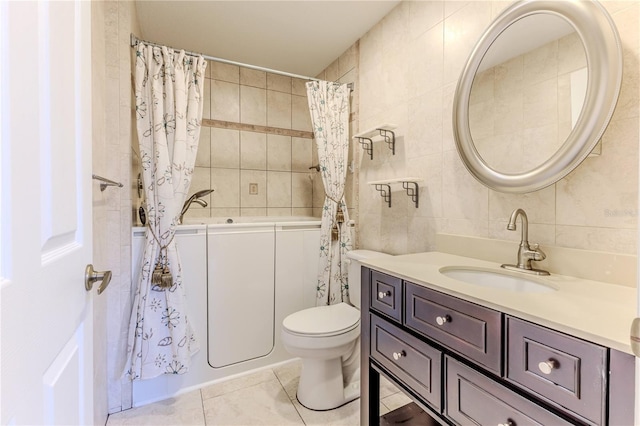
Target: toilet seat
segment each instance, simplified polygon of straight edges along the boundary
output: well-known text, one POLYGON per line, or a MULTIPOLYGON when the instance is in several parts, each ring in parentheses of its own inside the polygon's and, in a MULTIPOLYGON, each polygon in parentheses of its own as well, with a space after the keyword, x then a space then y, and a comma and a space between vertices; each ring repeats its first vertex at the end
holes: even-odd
POLYGON ((294 313, 288 316, 284 319, 282 324, 284 329, 288 332, 295 335, 310 337, 326 337, 338 335, 346 333, 354 329, 359 326, 360 315, 360 311, 347 303, 342 302, 338 304, 309 308, 294 313))

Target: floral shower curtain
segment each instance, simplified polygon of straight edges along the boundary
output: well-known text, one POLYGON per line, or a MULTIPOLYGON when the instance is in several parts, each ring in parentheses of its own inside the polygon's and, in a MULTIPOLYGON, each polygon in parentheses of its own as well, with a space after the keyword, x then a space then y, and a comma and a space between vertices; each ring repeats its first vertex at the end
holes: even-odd
POLYGON ((130 380, 148 379, 164 374, 182 374, 188 371, 192 356, 199 348, 185 310, 185 285, 182 281, 181 263, 174 236, 178 218, 190 186, 198 145, 203 110, 205 61, 202 57, 186 56, 184 51, 176 52, 165 47, 152 47, 139 43, 136 54, 135 77, 136 117, 147 209, 147 224, 143 261, 131 315, 125 373, 130 380))
POLYGON ((349 100, 350 90, 347 85, 323 81, 313 81, 306 84, 314 136, 318 149, 319 164, 325 192, 325 197, 322 214, 317 292, 317 305, 327 305, 343 302, 349 303, 349 288, 346 259, 346 253, 351 250, 351 237, 348 225, 349 219, 344 195, 349 147, 349 124, 350 107, 349 100))

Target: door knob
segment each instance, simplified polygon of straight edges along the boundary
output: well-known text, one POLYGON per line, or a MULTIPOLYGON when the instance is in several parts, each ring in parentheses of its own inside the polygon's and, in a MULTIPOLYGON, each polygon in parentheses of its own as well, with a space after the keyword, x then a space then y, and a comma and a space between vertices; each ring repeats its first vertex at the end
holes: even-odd
POLYGON ((112 271, 95 271, 92 264, 86 265, 85 274, 85 288, 87 291, 91 291, 95 282, 102 281, 98 288, 98 296, 106 289, 109 284, 112 277, 112 271))

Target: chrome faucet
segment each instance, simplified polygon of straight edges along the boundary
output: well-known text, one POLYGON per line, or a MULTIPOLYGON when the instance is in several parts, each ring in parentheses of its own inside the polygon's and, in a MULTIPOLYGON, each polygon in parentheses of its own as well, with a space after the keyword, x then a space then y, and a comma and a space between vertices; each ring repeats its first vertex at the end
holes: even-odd
POLYGON ((186 213, 190 207, 192 203, 196 203, 203 207, 207 207, 208 203, 200 198, 213 192, 213 189, 207 189, 205 190, 198 191, 185 201, 185 202, 179 216, 178 222, 180 225, 183 221, 183 217, 186 213))
POLYGON ((507 269, 537 275, 549 275, 549 271, 533 268, 531 264, 532 261, 541 261, 545 259, 546 255, 543 251, 539 249, 539 244, 530 245, 528 241, 528 219, 524 210, 517 208, 512 213, 506 229, 512 231, 516 230, 516 222, 519 215, 521 219, 521 240, 517 257, 517 265, 509 264, 504 264, 500 267, 507 269))

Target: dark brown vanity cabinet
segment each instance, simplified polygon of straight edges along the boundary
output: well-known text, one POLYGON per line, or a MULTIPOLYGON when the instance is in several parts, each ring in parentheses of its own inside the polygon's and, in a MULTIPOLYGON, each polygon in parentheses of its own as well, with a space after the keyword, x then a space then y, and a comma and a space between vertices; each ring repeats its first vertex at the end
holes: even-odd
POLYGON ((364 267, 362 275, 362 387, 361 408, 362 424, 379 424, 379 375, 383 374, 401 388, 438 423, 445 425, 501 425, 508 426, 535 425, 632 425, 634 418, 634 357, 630 355, 570 336, 476 304, 364 267))

